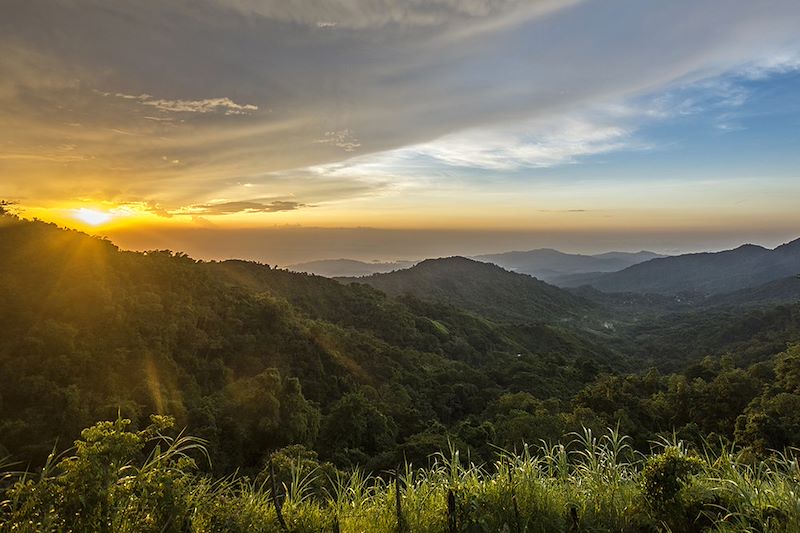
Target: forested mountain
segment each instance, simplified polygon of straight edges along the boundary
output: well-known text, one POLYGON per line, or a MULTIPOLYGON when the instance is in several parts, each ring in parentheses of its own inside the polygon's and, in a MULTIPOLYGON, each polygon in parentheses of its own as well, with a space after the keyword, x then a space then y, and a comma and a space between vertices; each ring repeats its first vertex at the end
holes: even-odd
POLYGON ((786 347, 800 340, 800 304, 759 309, 678 312, 589 333, 584 322, 563 319, 610 310, 524 275, 463 258, 426 261, 411 269, 366 279, 386 279, 389 295, 364 283, 347 283, 243 261, 201 262, 171 251, 123 252, 108 241, 5 214, 0 221, 0 454, 40 465, 55 443, 62 449, 95 420, 127 416, 140 428, 152 413, 168 414, 207 441, 215 470, 258 473, 266 457, 287 446, 302 445, 290 453, 316 454, 340 467, 360 465, 379 472, 405 460, 424 465, 432 453, 454 446, 477 461, 492 461, 497 446, 509 449, 589 427, 596 431, 618 424, 644 450, 652 439, 676 430, 697 443, 711 431, 762 453, 771 446, 800 443, 798 351, 786 347))
POLYGON ((305 444, 341 464, 391 464, 400 452, 422 460, 446 441, 446 428, 485 449, 488 441, 479 439, 484 410, 508 392, 565 400, 602 370, 620 366, 619 356, 581 334, 540 322, 517 328, 497 324, 447 305, 427 303, 412 297, 393 299, 363 284, 346 285, 327 279, 240 261, 204 263, 167 251, 140 253, 120 251, 112 243, 51 225, 4 216, 0 225, 0 339, 0 382, 0 446, 17 457, 40 462, 57 438, 67 443, 94 420, 123 414, 141 422, 151 413, 169 413, 207 439, 218 469, 254 468, 268 451, 293 443, 305 444))
POLYGON ((620 252, 610 252, 593 255, 571 254, 552 249, 537 249, 528 251, 517 251, 476 256, 477 260, 493 263, 509 270, 534 276, 550 283, 558 284, 560 278, 574 274, 610 272, 621 270, 632 265, 663 256, 652 252, 642 251, 634 253, 620 252))
POLYGON ((674 294, 690 291, 705 295, 729 292, 760 285, 775 280, 800 274, 800 239, 777 247, 773 250, 750 244, 743 245, 735 249, 712 253, 699 253, 653 259, 627 268, 618 272, 604 274, 576 275, 560 282, 567 286, 576 286, 588 284, 604 292, 628 292, 674 294))
POLYGON ((383 273, 406 268, 412 267, 415 263, 411 261, 379 262, 366 262, 349 259, 333 259, 329 260, 320 260, 294 264, 286 267, 288 270, 318 275, 328 277, 356 277, 365 276, 377 273, 383 273))
POLYGON ((521 322, 554 321, 580 318, 593 309, 593 303, 525 274, 514 273, 495 265, 460 257, 450 257, 437 259, 428 259, 408 269, 356 279, 345 279, 341 281, 354 281, 367 284, 391 295, 410 294, 425 300, 446 303, 492 319, 521 322))

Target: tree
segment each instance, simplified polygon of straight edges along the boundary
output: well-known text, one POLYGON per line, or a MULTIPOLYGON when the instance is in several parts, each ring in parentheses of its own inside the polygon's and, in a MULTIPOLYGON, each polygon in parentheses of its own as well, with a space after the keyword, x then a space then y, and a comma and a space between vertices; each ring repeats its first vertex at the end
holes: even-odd
POLYGON ((338 451, 349 449, 356 449, 368 455, 373 455, 392 446, 396 436, 396 427, 394 421, 383 414, 360 392, 346 394, 333 406, 329 415, 325 418, 320 435, 321 444, 331 456, 335 456, 338 451))
POLYGON ((0 216, 14 214, 15 210, 12 206, 16 204, 16 202, 9 201, 5 200, 0 200, 0 216))

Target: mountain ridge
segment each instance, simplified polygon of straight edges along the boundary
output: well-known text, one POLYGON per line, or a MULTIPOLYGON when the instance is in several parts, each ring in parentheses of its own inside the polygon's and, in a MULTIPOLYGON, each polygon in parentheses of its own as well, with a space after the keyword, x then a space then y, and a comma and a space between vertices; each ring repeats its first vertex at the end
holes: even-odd
POLYGON ((528 322, 573 319, 581 316, 595 307, 592 303, 529 275, 510 271, 497 265, 459 256, 427 259, 408 269, 360 278, 339 278, 343 282, 367 284, 391 295, 411 294, 422 299, 456 306, 493 319, 528 322))
MULTIPOLYGON (((596 254, 579 254, 563 252, 553 248, 540 248, 531 250, 515 250, 494 254, 483 254, 475 256, 464 256, 478 261, 492 263, 509 270, 534 276, 549 282, 563 275, 588 272, 607 272, 619 270, 633 264, 664 256, 650 251, 626 252, 613 251, 596 254)), ((380 273, 387 273, 396 270, 409 268, 420 262, 409 260, 383 261, 370 262, 346 258, 314 260, 286 265, 289 270, 336 278, 341 277, 360 277, 380 273)))
POLYGON ((631 266, 617 272, 576 275, 560 280, 562 286, 575 287, 586 284, 605 292, 628 292, 666 294, 675 294, 688 291, 709 295, 731 292, 756 286, 800 273, 800 238, 770 249, 754 244, 744 244, 732 249, 715 252, 704 252, 657 258, 631 266))
POLYGON ((613 251, 594 255, 566 253, 552 248, 541 248, 527 251, 513 251, 497 254, 486 254, 473 257, 478 260, 490 262, 512 271, 531 275, 550 283, 554 283, 563 276, 594 272, 613 272, 649 260, 665 256, 644 250, 637 252, 621 252, 613 251))

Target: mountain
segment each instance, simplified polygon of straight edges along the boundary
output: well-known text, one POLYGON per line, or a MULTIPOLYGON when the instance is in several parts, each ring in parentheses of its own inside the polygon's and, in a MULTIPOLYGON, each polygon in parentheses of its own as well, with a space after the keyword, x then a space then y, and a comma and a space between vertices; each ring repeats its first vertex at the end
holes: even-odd
MULTIPOLYGON (((550 249, 540 249, 528 251, 476 256, 477 260, 496 264, 508 270, 535 276, 545 281, 552 282, 565 275, 590 272, 610 272, 620 270, 634 264, 662 256, 651 252, 643 251, 635 253, 619 252, 611 252, 595 255, 569 254, 550 249)), ((314 274, 330 278, 345 277, 360 277, 380 273, 388 273, 393 271, 412 267, 417 262, 411 261, 379 262, 366 262, 343 258, 312 261, 293 264, 286 267, 290 271, 314 274)))
POLYGON ((384 262, 373 262, 369 263, 350 259, 332 259, 330 260, 320 260, 294 264, 286 267, 287 269, 292 271, 313 274, 328 277, 356 277, 365 276, 377 273, 384 273, 413 266, 416 262, 408 261, 384 262))
POLYGON ((552 249, 538 249, 527 251, 515 251, 498 254, 475 256, 477 260, 493 263, 509 270, 534 276, 551 283, 556 283, 561 276, 592 272, 612 272, 624 269, 629 266, 663 256, 647 251, 641 251, 636 253, 618 252, 610 252, 594 255, 569 254, 552 249))
POLYGON ((589 285, 604 292, 626 292, 672 294, 695 292, 702 295, 719 294, 757 286, 772 281, 797 275, 800 271, 800 238, 771 250, 760 246, 746 244, 732 250, 710 253, 696 253, 654 259, 634 265, 617 272, 602 274, 575 275, 568 280, 567 286, 589 285))
MULTIPOLYGON (((0 218, 0 457, 39 467, 55 446, 58 454, 96 420, 125 417, 133 428, 147 428, 150 413, 166 415, 205 440, 215 473, 239 471, 256 480, 268 457, 316 456, 343 469, 359 465, 370 471, 386 471, 406 460, 423 465, 432 454, 452 447, 487 465, 498 449, 520 449, 523 442, 551 441, 583 427, 622 427, 635 432, 633 444, 643 450, 659 434, 677 428, 700 437, 713 431, 732 440, 741 414, 769 423, 751 436, 773 447, 798 444, 793 417, 763 417, 751 401, 759 395, 798 391, 793 359, 777 355, 800 338, 800 303, 761 309, 722 308, 681 313, 679 302, 668 297, 612 295, 604 299, 622 309, 644 309, 674 303, 679 311, 587 331, 579 318, 608 313, 586 300, 531 277, 460 257, 425 261, 410 269, 358 279, 353 284, 239 260, 204 262, 171 251, 128 252, 103 239, 5 215, 0 218), (650 365, 677 375, 643 374, 650 365), (636 369, 641 375, 622 375, 636 369)), ((111 430, 111 422, 85 434, 90 440, 111 430)), ((784 404, 791 415, 799 399, 784 404)))
MULTIPOLYGON (((421 462, 441 447, 449 430, 475 436, 472 419, 510 392, 565 401, 601 371, 626 368, 625 362, 587 333, 569 330, 566 324, 500 324, 444 304, 426 302, 412 296, 393 298, 365 284, 344 285, 334 280, 245 261, 202 262, 171 251, 127 252, 108 241, 46 223, 0 215, 0 457, 11 455, 24 463, 41 464, 55 443, 72 443, 92 421, 123 416, 144 428, 151 413, 169 414, 207 440, 215 469, 257 472, 265 457, 283 446, 300 444, 343 466, 361 464, 378 470, 390 468, 414 449, 421 462)), ((501 278, 517 279, 516 289, 563 313, 580 311, 585 302, 526 276, 508 273, 495 266, 469 261, 501 278)), ((513 442, 500 439, 497 444, 509 447, 513 442)))
POLYGON ((528 322, 545 321, 556 321, 580 317, 594 309, 594 305, 587 300, 527 275, 509 271, 493 264, 460 257, 449 257, 422 261, 412 268, 355 279, 343 279, 367 284, 391 295, 410 294, 425 300, 449 304, 495 320, 528 322))

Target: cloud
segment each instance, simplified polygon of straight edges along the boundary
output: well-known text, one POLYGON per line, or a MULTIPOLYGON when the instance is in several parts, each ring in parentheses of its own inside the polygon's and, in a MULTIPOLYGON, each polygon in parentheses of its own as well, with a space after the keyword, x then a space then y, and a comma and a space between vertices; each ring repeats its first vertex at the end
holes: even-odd
POLYGON ((786 50, 781 50, 771 55, 762 57, 743 66, 737 69, 736 73, 750 80, 760 80, 775 74, 783 74, 800 70, 800 51, 791 49, 786 50))
POLYGON ((525 10, 543 11, 557 8, 573 2, 546 0, 430 0, 425 1, 367 0, 310 0, 302 2, 292 2, 284 0, 216 0, 218 4, 248 14, 322 28, 341 27, 358 29, 380 27, 389 25, 408 26, 433 26, 501 16, 525 10))
POLYGON ((644 116, 640 99, 701 80, 715 80, 740 71, 755 78, 795 67, 800 43, 796 30, 800 7, 796 0, 775 0, 768 9, 751 0, 574 2, 570 1, 412 0, 211 0, 207 2, 117 0, 111 5, 100 0, 6 0, 0 20, 0 46, 9 52, 0 57, 0 138, 3 185, 19 197, 66 198, 94 196, 101 199, 157 198, 168 206, 205 205, 207 198, 253 198, 230 184, 240 180, 264 186, 264 193, 307 203, 337 202, 394 193, 407 183, 445 181, 463 169, 474 169, 487 181, 503 172, 570 165, 592 156, 639 147, 638 128, 646 120, 666 120, 710 106, 683 92, 644 116), (630 108, 630 117, 575 113, 605 104, 630 108), (59 154, 57 147, 66 142, 76 147, 70 154, 59 154), (230 120, 229 115, 248 115, 246 120, 230 120))
POLYGON ((324 137, 313 141, 316 143, 321 144, 329 144, 341 148, 346 152, 354 152, 362 145, 349 129, 344 129, 337 131, 329 131, 325 132, 324 137))
MULTIPOLYGON (((620 117, 587 112, 562 118, 557 121, 540 121, 471 130, 450 135, 425 143, 379 153, 361 156, 340 162, 310 168, 321 176, 347 176, 365 179, 393 176, 397 178, 429 180, 433 176, 439 176, 448 169, 467 171, 482 170, 496 174, 532 169, 548 168, 577 162, 584 157, 620 150, 642 149, 646 144, 632 137, 634 127, 624 123, 620 117)), ((631 122, 629 115, 624 121, 631 122)))
POLYGON ((189 214, 193 216, 224 215, 240 213, 271 213, 283 211, 291 211, 307 206, 304 204, 292 201, 275 200, 267 203, 256 201, 235 201, 203 204, 199 205, 193 205, 170 213, 175 214, 189 214))
MULTIPOLYGON (((134 100, 146 106, 152 106, 159 110, 167 112, 206 113, 222 112, 226 115, 245 115, 258 110, 258 106, 251 104, 239 104, 227 97, 192 100, 176 99, 178 100, 158 99, 148 94, 132 95, 121 93, 112 94, 104 91, 103 96, 112 96, 128 100, 134 100)), ((149 120, 164 120, 152 117, 143 117, 149 120)))
POLYGON ((184 206, 167 205, 151 200, 134 201, 123 203, 110 211, 127 214, 146 212, 165 218, 184 217, 190 217, 193 222, 200 224, 210 224, 204 216, 211 216, 250 213, 272 213, 284 211, 291 211, 305 207, 309 207, 307 204, 295 201, 254 199, 237 201, 217 200, 201 204, 195 204, 184 206))
POLYGON ((68 163, 79 162, 91 160, 91 156, 78 152, 76 144, 59 144, 51 147, 44 147, 40 146, 31 151, 21 152, 10 151, 6 152, 0 152, 0 161, 5 160, 10 161, 14 160, 27 161, 37 161, 59 163, 63 164, 68 163))
POLYGON ((151 201, 144 202, 143 207, 142 205, 143 210, 150 212, 158 216, 166 218, 171 218, 174 216, 172 212, 156 203, 151 201))
POLYGON ((508 130, 474 130, 445 137, 435 141, 406 149, 418 156, 427 157, 450 166, 506 171, 527 168, 546 168, 574 162, 581 157, 599 154, 625 148, 629 133, 625 128, 619 126, 598 124, 579 119, 563 119, 557 124, 538 125, 528 128, 518 126, 508 130))

